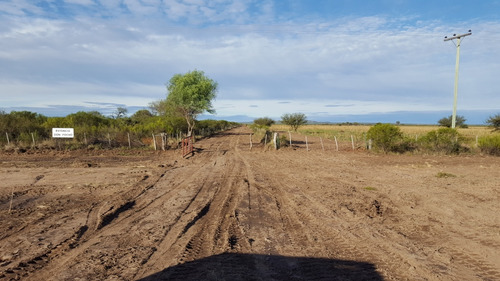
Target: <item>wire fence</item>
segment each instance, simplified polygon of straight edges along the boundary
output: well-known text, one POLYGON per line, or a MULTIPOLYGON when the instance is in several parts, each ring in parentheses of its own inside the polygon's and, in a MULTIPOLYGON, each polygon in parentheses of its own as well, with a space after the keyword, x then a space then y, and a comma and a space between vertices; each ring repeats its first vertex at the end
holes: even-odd
MULTIPOLYGON (((23 133, 16 135, 6 132, 0 135, 0 144, 5 150, 20 149, 55 149, 60 150, 90 148, 99 148, 103 149, 110 148, 148 148, 156 150, 160 150, 177 149, 181 147, 181 141, 187 134, 183 132, 153 132, 147 135, 143 133, 136 133, 127 131, 111 130, 107 132, 88 132, 75 130, 74 138, 56 138, 50 137, 49 131, 42 135, 38 132, 33 132, 23 133)), ((230 129, 235 127, 235 125, 219 128, 204 128, 193 131, 195 138, 201 138, 208 137, 219 132, 230 129)))

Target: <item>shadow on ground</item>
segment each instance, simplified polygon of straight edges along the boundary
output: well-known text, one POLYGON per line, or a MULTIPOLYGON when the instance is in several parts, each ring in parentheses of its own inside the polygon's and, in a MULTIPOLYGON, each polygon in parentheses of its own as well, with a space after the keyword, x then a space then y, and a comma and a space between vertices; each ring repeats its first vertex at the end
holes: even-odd
POLYGON ((140 281, 167 280, 181 280, 185 281, 198 280, 229 280, 233 281, 244 280, 358 280, 383 280, 383 278, 377 273, 373 264, 368 263, 342 260, 318 258, 275 256, 271 255, 246 254, 225 253, 173 266, 139 280, 140 281))

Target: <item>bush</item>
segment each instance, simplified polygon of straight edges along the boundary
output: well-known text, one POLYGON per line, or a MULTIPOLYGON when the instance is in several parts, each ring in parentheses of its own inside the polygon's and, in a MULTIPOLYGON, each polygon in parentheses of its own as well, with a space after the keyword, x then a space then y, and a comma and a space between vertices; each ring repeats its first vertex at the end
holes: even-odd
POLYGON ((500 156, 500 135, 494 135, 490 136, 487 136, 479 138, 478 142, 478 146, 481 150, 481 152, 486 153, 491 155, 495 155, 500 156))
POLYGON ((275 123, 276 122, 272 119, 268 117, 264 117, 262 118, 258 118, 253 121, 254 124, 261 127, 269 127, 275 123))
POLYGON ((500 114, 497 114, 493 116, 490 116, 488 120, 486 122, 489 126, 493 127, 494 131, 500 131, 500 114))
MULTIPOLYGON (((468 128, 468 126, 466 123, 465 125, 466 119, 464 116, 457 115, 456 118, 455 123, 455 127, 466 128, 468 128)), ((441 126, 451 128, 452 124, 452 115, 448 116, 450 117, 445 117, 439 120, 438 123, 441 126)))
POLYGON ((465 139, 460 135, 456 129, 446 128, 442 128, 440 129, 431 131, 421 138, 420 139, 420 143, 421 147, 427 150, 434 152, 443 152, 447 154, 457 154, 466 150, 462 144, 465 139))
POLYGON ((399 127, 391 124, 383 124, 379 123, 369 128, 367 134, 367 138, 372 140, 372 144, 374 149, 379 149, 386 153, 389 152, 401 152, 401 145, 404 140, 403 135, 399 127))
POLYGON ((296 113, 288 114, 289 113, 285 114, 281 117, 281 122, 286 125, 290 126, 291 130, 295 131, 296 132, 299 127, 303 125, 307 124, 307 119, 305 114, 301 113, 296 113))
POLYGON ((290 143, 289 139, 284 134, 280 134, 279 139, 279 146, 282 147, 288 147, 290 143))

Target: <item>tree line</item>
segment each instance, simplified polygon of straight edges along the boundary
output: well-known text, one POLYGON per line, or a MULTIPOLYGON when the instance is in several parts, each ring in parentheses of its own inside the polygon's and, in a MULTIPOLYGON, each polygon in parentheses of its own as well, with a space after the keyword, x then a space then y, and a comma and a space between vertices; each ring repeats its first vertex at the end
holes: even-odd
POLYGON ((0 110, 0 131, 5 133, 5 138, 0 138, 0 143, 10 143, 11 139, 14 143, 34 143, 35 139, 39 140, 50 139, 52 128, 74 128, 75 139, 86 144, 98 144, 107 142, 111 146, 111 137, 117 145, 126 138, 130 147, 130 135, 132 134, 136 142, 142 144, 144 139, 151 138, 158 134, 178 137, 182 135, 192 136, 196 134, 204 136, 233 127, 237 124, 223 120, 204 120, 198 121, 197 117, 204 112, 215 113, 212 102, 216 98, 218 83, 206 76, 203 71, 194 70, 183 74, 175 74, 166 86, 167 94, 166 98, 149 103, 149 108, 138 111, 128 118, 126 108, 120 107, 110 116, 105 116, 99 112, 93 111, 86 112, 82 111, 71 114, 64 117, 49 117, 29 111, 13 111, 9 113, 0 110))
MULTIPOLYGON (((136 146, 142 146, 151 141, 153 135, 163 134, 178 137, 186 134, 188 127, 184 118, 170 115, 156 115, 146 108, 136 112, 128 118, 125 114, 109 116, 105 116, 99 112, 95 111, 86 112, 82 111, 70 114, 64 117, 48 117, 31 111, 13 111, 9 113, 0 110, 0 131, 4 136, 0 135, 0 144, 7 144, 26 145, 30 144, 35 140, 39 142, 51 140, 52 128, 74 128, 74 141, 86 145, 121 146, 127 144, 127 140, 132 134, 136 146)), ((236 126, 237 123, 220 120, 202 120, 197 122, 194 132, 199 136, 204 136, 236 126)))

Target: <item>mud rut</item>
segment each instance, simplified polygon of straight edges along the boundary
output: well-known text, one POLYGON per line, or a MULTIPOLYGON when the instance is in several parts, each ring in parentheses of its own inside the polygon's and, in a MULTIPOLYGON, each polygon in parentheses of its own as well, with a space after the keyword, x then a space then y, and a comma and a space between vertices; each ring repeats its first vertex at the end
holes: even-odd
MULTIPOLYGON (((460 275, 485 280, 500 279, 499 268, 480 257, 466 254, 456 248, 450 239, 448 246, 433 244, 433 232, 411 237, 394 222, 408 218, 395 211, 390 198, 361 192, 352 186, 352 178, 343 178, 341 173, 334 173, 324 166, 334 166, 337 160, 318 160, 317 154, 267 152, 261 147, 255 147, 249 152, 248 133, 245 128, 239 128, 197 143, 198 152, 188 159, 180 159, 149 169, 134 169, 136 175, 119 189, 108 192, 104 189, 64 198, 73 202, 70 206, 57 197, 61 209, 51 212, 52 219, 34 216, 28 221, 23 221, 20 216, 1 231, 0 242, 7 244, 22 243, 15 246, 26 249, 31 256, 11 257, 11 262, 1 264, 0 280, 295 280, 460 280, 460 275), (449 255, 463 258, 457 263, 450 263, 449 255), (296 170, 301 161, 308 164, 296 170), (429 248, 437 249, 430 255, 429 248)), ((26 200, 23 204, 30 206, 30 199, 26 200)), ((25 212, 35 212, 27 207, 25 212)))

